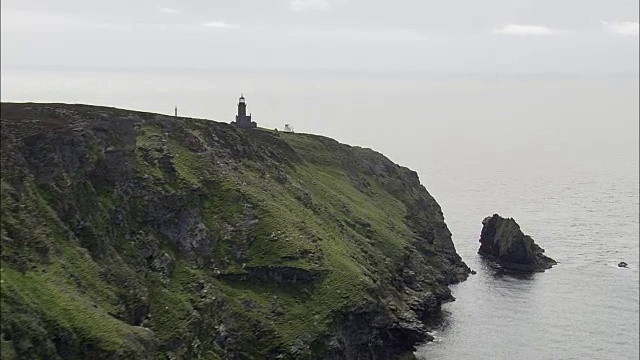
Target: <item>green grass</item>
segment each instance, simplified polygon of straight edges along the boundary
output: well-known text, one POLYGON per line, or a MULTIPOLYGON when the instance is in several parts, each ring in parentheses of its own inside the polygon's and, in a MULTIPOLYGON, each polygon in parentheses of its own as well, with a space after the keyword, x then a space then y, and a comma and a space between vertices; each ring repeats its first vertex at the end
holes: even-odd
MULTIPOLYGON (((116 351, 128 347, 131 343, 128 339, 132 336, 148 337, 149 333, 143 330, 125 324, 109 315, 105 309, 94 304, 86 294, 82 294, 53 274, 41 271, 32 271, 22 274, 2 264, 2 282, 1 286, 3 300, 9 297, 17 297, 33 308, 40 310, 46 318, 52 319, 64 326, 72 329, 77 335, 81 343, 95 343, 97 347, 110 351, 116 351)), ((8 312, 7 316, 11 316, 11 304, 3 304, 3 309, 6 305, 8 312)))

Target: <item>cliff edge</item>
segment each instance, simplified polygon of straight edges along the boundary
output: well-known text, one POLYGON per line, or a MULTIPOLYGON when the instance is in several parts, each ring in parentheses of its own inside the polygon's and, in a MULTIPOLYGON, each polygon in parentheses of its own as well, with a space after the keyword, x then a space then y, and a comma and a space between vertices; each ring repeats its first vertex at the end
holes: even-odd
POLYGON ((424 323, 439 312, 441 302, 452 299, 447 285, 465 279, 469 271, 456 252, 439 206, 419 181, 415 172, 397 165, 372 150, 344 145, 325 137, 303 134, 288 134, 261 129, 240 130, 223 123, 86 105, 1 103, 1 337, 2 359, 153 359, 157 358, 256 359, 389 359, 411 352, 415 344, 429 339, 424 323))

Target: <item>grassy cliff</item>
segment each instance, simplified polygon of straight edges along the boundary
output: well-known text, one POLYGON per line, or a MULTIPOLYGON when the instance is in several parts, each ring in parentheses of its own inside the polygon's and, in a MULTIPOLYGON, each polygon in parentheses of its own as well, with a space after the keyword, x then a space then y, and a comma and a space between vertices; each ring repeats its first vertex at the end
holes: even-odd
POLYGON ((372 150, 348 146, 320 136, 254 129, 242 131, 223 123, 85 105, 3 103, 1 109, 2 132, 1 225, 1 359, 27 358, 32 359, 392 359, 410 352, 414 344, 429 339, 424 323, 438 313, 441 302, 451 299, 447 285, 464 279, 469 271, 456 253, 439 206, 420 183, 415 172, 395 164, 372 150))

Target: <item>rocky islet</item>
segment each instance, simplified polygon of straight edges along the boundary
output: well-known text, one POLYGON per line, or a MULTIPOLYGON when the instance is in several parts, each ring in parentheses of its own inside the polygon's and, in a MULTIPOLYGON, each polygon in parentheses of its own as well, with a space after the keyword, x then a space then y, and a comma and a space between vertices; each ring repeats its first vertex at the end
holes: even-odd
POLYGON ((537 245, 532 238, 521 231, 520 227, 513 218, 504 218, 496 214, 485 218, 482 222, 483 225, 479 241, 480 245, 478 253, 501 266, 503 269, 528 272, 534 272, 547 270, 558 263, 544 254, 544 249, 537 245))

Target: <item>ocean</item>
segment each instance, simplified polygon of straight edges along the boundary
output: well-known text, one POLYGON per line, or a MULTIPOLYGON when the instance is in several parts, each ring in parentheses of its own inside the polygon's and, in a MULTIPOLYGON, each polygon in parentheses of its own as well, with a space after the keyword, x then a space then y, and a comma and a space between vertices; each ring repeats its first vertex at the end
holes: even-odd
POLYGON ((639 359, 639 284, 638 165, 637 154, 606 150, 592 156, 568 151, 543 161, 491 159, 475 167, 459 168, 442 163, 440 168, 429 176, 431 187, 445 214, 445 219, 452 232, 458 253, 477 274, 451 288, 457 300, 444 306, 445 314, 441 325, 434 333, 435 341, 419 348, 416 355, 421 359, 639 359), (516 277, 497 274, 477 253, 482 218, 495 212, 503 216, 514 217, 525 233, 531 235, 559 264, 544 273, 516 277), (629 262, 629 268, 618 268, 619 261, 629 262))
POLYGON ((226 121, 233 120, 237 98, 244 92, 249 111, 261 127, 282 129, 288 123, 297 131, 325 135, 346 143, 375 149, 396 162, 417 171, 423 184, 440 204, 459 254, 477 274, 451 288, 457 300, 445 305, 441 325, 434 331, 435 341, 418 347, 418 359, 639 359, 639 246, 638 75, 568 75, 550 74, 506 75, 464 75, 397 73, 195 71, 2 69, 2 101, 85 103, 172 114, 176 105, 180 115, 226 121), (496 274, 476 253, 483 218, 495 213, 516 219, 525 233, 533 237, 559 264, 546 272, 517 277, 496 274), (619 261, 629 262, 629 268, 617 268, 619 261))

